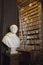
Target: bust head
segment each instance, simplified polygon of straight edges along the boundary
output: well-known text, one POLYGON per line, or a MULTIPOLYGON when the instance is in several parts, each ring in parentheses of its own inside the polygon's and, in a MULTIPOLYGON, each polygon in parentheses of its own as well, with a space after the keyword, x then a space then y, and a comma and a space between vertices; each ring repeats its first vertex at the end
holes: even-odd
POLYGON ((18 27, 14 24, 10 26, 10 31, 14 34, 16 34, 18 30, 18 27))

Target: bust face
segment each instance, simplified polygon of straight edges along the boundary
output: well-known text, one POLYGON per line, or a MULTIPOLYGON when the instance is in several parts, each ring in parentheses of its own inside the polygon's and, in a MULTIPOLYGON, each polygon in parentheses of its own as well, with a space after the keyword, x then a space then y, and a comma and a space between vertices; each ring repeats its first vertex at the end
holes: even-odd
POLYGON ((18 29, 19 28, 15 25, 11 25, 10 27, 10 31, 13 33, 17 33, 18 29))

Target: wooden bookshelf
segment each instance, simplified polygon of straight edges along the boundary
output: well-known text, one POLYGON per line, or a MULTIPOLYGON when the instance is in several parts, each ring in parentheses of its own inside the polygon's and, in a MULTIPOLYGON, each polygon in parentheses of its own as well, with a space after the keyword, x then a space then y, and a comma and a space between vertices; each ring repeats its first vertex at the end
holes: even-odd
POLYGON ((32 2, 31 2, 25 6, 20 8, 19 11, 19 36, 21 40, 21 46, 22 44, 21 48, 22 46, 26 49, 28 47, 28 50, 30 48, 32 50, 33 46, 35 48, 33 50, 37 50, 36 49, 38 50, 38 47, 40 50, 40 45, 42 41, 41 38, 41 21, 42 11, 41 6, 41 2, 40 2, 37 0, 32 2), (31 46, 32 47, 30 47, 30 46, 31 46), (27 46, 27 45, 28 45, 28 46, 27 46))

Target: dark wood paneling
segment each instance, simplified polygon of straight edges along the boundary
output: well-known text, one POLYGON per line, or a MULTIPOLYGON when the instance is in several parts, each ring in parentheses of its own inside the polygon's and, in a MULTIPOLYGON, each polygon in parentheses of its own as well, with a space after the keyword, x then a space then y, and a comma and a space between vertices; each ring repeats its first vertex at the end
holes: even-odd
POLYGON ((16 22, 17 18, 17 4, 16 0, 0 0, 0 45, 1 51, 0 49, 1 53, 1 56, 0 54, 1 58, 1 65, 3 65, 4 55, 2 54, 3 52, 4 46, 2 44, 2 39, 5 34, 9 31, 9 26, 13 24, 17 24, 17 20, 16 22))
POLYGON ((3 30, 3 35, 7 33, 8 31, 9 26, 13 24, 17 24, 17 20, 16 22, 17 18, 17 5, 16 0, 4 0, 4 11, 3 9, 4 13, 4 17, 3 30))

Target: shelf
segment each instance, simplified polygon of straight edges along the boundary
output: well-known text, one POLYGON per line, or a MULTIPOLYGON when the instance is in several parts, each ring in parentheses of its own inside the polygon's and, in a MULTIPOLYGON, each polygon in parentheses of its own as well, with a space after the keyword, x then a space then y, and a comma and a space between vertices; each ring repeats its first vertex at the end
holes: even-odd
POLYGON ((25 9, 23 11, 21 11, 22 9, 18 11, 21 13, 20 15, 25 13, 25 12, 30 11, 38 7, 37 6, 39 6, 40 4, 39 2, 38 5, 35 4, 36 5, 29 8, 29 5, 27 5, 27 7, 25 7, 25 9), (21 12, 22 12, 22 13, 21 12))
POLYGON ((17 51, 20 52, 26 52, 31 53, 33 51, 41 51, 39 50, 28 50, 30 49, 26 50, 28 49, 17 48, 17 51))
MULTIPOLYGON (((21 7, 20 11, 19 9, 19 20, 20 26, 19 24, 20 29, 19 34, 21 33, 21 37, 20 35, 21 38, 19 39, 26 41, 26 45, 28 41, 28 45, 32 46, 30 45, 34 46, 35 49, 36 46, 40 46, 41 43, 37 40, 40 40, 41 38, 41 3, 38 1, 33 1, 33 2, 29 4, 24 7, 21 7), (31 5, 31 6, 28 5, 32 4, 31 5)), ((25 42, 24 41, 24 43, 25 43, 25 42)), ((25 44, 24 45, 25 47, 25 44)), ((32 48, 32 50, 33 50, 33 49, 32 48)), ((38 49, 37 48, 37 50, 38 50, 38 49)))
POLYGON ((40 46, 40 44, 30 44, 32 43, 26 45, 30 46, 28 45, 34 46, 32 45, 40 46))

